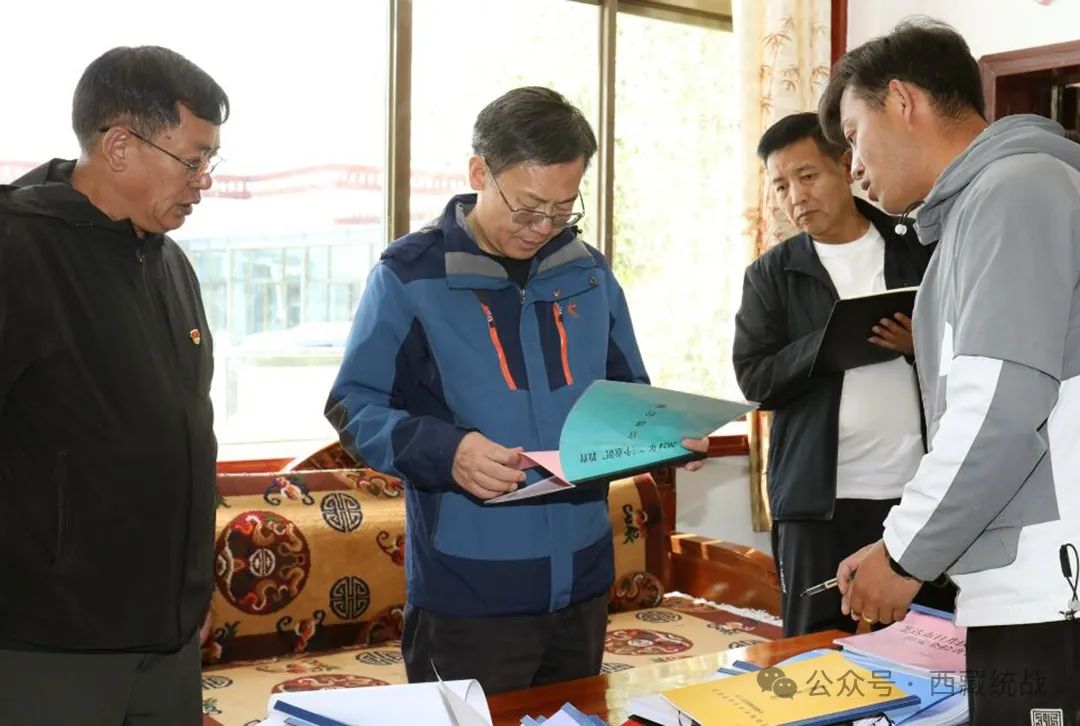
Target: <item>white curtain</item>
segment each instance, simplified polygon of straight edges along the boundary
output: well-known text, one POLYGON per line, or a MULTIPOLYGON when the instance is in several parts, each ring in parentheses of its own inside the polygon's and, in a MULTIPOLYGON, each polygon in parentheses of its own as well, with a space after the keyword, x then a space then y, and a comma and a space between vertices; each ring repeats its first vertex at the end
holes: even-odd
MULTIPOLYGON (((815 110, 830 71, 831 41, 830 26, 831 0, 733 0, 733 24, 738 62, 742 140, 740 153, 743 212, 743 242, 746 246, 748 259, 753 259, 773 245, 796 232, 773 200, 756 149, 761 134, 777 120, 792 113, 815 110)), ((767 415, 751 415, 750 428, 751 499, 754 528, 766 531, 770 526, 765 484, 769 421, 767 415)))

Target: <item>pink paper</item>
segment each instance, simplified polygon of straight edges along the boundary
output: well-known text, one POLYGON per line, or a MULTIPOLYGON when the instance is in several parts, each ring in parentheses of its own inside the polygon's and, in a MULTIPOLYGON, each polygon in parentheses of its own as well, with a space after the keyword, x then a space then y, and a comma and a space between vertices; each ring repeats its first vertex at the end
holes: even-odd
POLYGON ((523 470, 538 466, 547 470, 557 478, 565 482, 566 478, 560 462, 559 453, 556 449, 547 451, 537 451, 525 452, 519 455, 521 459, 519 468, 523 470))
POLYGON ((833 641, 848 651, 889 661, 898 665, 906 665, 927 673, 940 672, 966 672, 966 628, 957 626, 951 621, 910 610, 905 619, 879 631, 841 638, 833 641))
POLYGON ((485 504, 494 504, 530 498, 573 487, 575 486, 567 481, 560 462, 558 451, 532 451, 519 454, 518 469, 524 470, 539 466, 553 475, 503 495, 486 500, 485 504))

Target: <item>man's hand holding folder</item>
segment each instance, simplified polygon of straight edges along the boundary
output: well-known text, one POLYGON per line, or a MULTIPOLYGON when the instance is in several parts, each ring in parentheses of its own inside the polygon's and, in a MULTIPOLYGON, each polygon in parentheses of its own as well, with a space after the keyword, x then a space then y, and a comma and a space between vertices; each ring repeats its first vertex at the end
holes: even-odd
POLYGON ((872 326, 873 335, 867 340, 871 343, 888 350, 898 352, 909 357, 914 355, 912 319, 902 312, 897 312, 890 318, 882 318, 877 325, 872 326))
POLYGON ((892 289, 863 296, 840 299, 835 302, 817 348, 811 370, 811 375, 827 375, 894 359, 897 354, 912 355, 911 319, 917 287, 892 289))

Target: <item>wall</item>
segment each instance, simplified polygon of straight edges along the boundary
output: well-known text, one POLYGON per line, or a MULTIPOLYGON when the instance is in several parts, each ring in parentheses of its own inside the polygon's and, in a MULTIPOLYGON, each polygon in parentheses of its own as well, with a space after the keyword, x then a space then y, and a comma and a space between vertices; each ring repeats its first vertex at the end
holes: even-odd
POLYGON ((974 57, 1023 48, 1080 39, 1080 0, 1052 0, 1045 5, 1035 0, 848 0, 848 23, 847 48, 852 48, 876 36, 886 33, 898 22, 910 15, 927 15, 950 24, 966 37, 974 57))
POLYGON ((753 532, 751 521, 749 482, 749 460, 746 456, 712 459, 698 472, 677 471, 676 530, 756 547, 770 554, 769 533, 753 532))

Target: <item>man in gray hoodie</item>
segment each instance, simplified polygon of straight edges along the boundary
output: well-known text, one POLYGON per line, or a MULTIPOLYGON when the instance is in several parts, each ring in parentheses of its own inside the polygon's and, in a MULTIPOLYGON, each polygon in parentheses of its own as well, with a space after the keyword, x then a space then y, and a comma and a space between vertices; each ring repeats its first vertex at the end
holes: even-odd
POLYGON ((852 174, 887 212, 898 215, 916 209, 920 241, 938 244, 918 295, 914 316, 915 350, 931 448, 886 520, 883 539, 846 559, 839 568, 844 612, 872 623, 902 619, 920 584, 946 573, 958 584, 957 623, 967 627, 968 696, 973 724, 1080 724, 1080 630, 1075 543, 1080 541, 1080 145, 1064 138, 1062 126, 1040 116, 1011 116, 987 125, 978 67, 963 39, 949 27, 926 19, 908 23, 847 53, 835 67, 819 109, 825 131, 852 146, 852 174))

